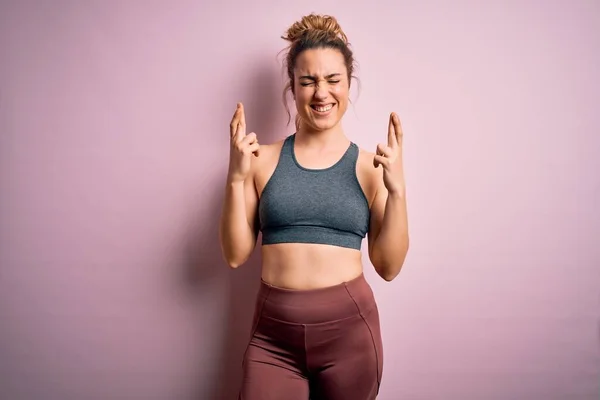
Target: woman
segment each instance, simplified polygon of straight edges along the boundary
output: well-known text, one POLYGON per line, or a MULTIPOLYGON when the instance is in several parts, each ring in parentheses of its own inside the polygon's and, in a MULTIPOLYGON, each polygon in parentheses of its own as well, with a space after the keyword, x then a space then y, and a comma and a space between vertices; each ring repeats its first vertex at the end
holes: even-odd
POLYGON ((245 400, 287 399, 367 400, 376 398, 383 373, 383 352, 377 306, 370 287, 363 275, 361 256, 362 239, 368 236, 368 255, 379 276, 389 282, 399 274, 408 250, 408 234, 402 156, 402 131, 397 115, 391 113, 386 144, 378 144, 375 154, 362 150, 345 136, 341 121, 347 108, 354 61, 347 39, 334 17, 310 14, 292 25, 284 38, 290 42, 286 62, 289 82, 285 89, 291 91, 297 109, 296 132, 275 144, 259 145, 256 133, 247 133, 243 104, 238 105, 230 125, 231 153, 220 233, 223 256, 234 269, 246 262, 255 247, 258 231, 262 232, 262 276, 252 328, 251 338, 243 358, 244 376, 239 398, 245 400))

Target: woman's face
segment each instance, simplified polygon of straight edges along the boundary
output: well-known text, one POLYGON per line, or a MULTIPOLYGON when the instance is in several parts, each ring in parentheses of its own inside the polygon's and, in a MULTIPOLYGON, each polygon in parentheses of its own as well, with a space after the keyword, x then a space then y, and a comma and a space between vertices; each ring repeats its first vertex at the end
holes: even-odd
POLYGON ((305 50, 297 57, 294 72, 294 97, 298 113, 301 117, 303 123, 308 125, 307 128, 314 131, 323 131, 328 130, 336 126, 342 118, 347 109, 349 101, 349 84, 346 67, 342 53, 335 49, 327 48, 305 50))

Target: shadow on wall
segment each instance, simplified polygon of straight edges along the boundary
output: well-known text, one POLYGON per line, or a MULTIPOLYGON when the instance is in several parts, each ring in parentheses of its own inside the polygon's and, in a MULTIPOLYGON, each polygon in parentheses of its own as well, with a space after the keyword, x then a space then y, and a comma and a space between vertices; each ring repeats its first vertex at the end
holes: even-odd
MULTIPOLYGON (((260 235, 254 253, 246 263, 235 270, 228 269, 221 256, 218 235, 218 222, 222 207, 225 173, 221 178, 222 186, 216 186, 218 193, 211 196, 210 207, 204 210, 203 224, 190 236, 192 243, 186 256, 186 281, 198 291, 220 276, 227 282, 228 290, 226 311, 228 315, 224 316, 222 347, 218 353, 219 356, 211 376, 199 376, 199 380, 209 385, 210 391, 196 394, 195 399, 202 400, 232 400, 237 399, 242 376, 242 357, 249 340, 250 327, 254 311, 255 298, 260 282, 260 235)), ((271 143, 285 137, 285 123, 287 119, 282 107, 281 96, 280 71, 270 65, 264 65, 255 69, 253 79, 248 79, 249 86, 240 90, 246 113, 247 132, 256 132, 260 143, 271 143)), ((223 126, 227 128, 230 121, 223 121, 223 126)), ((199 358, 198 363, 203 363, 207 360, 199 358)), ((222 150, 228 154, 229 149, 222 150)))

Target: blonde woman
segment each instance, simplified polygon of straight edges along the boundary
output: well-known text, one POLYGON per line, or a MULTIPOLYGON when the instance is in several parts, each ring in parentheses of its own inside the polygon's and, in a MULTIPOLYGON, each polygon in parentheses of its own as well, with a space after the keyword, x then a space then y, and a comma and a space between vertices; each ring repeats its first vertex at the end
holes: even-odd
POLYGON ((244 375, 239 398, 243 400, 295 399, 367 400, 376 398, 383 375, 383 351, 378 309, 370 286, 364 278, 360 244, 367 237, 369 258, 378 275, 389 282, 401 271, 409 245, 402 153, 402 130, 397 114, 391 113, 386 143, 379 144, 374 153, 363 150, 346 137, 341 122, 349 103, 349 92, 354 70, 354 59, 346 36, 334 17, 311 14, 294 23, 283 38, 290 42, 286 59, 289 82, 285 89, 291 91, 297 111, 296 132, 275 144, 259 144, 256 133, 247 133, 243 104, 238 104, 230 126, 231 149, 220 235, 223 256, 232 268, 237 268, 247 260, 256 245, 258 232, 262 233, 262 276, 249 343, 243 358, 244 375))

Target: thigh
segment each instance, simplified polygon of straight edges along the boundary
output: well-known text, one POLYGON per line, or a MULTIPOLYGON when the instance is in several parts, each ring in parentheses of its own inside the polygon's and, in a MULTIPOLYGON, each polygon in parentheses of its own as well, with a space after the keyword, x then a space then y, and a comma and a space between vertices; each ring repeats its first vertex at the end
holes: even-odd
POLYGON ((252 336, 243 358, 243 377, 239 400, 309 400, 309 387, 305 369, 302 362, 303 358, 303 349, 297 345, 303 343, 302 336, 303 330, 301 326, 291 326, 279 324, 264 318, 260 318, 256 330, 252 336))
POLYGON ((244 364, 244 374, 241 388, 238 400, 309 400, 309 387, 307 379, 298 371, 294 371, 286 368, 279 365, 257 360, 246 360, 244 364))
POLYGON ((344 334, 337 339, 334 345, 329 346, 328 355, 321 370, 315 375, 314 380, 311 384, 311 399, 318 400, 375 400, 379 391, 383 369, 383 349, 377 307, 375 306, 350 326, 343 327, 344 334))

